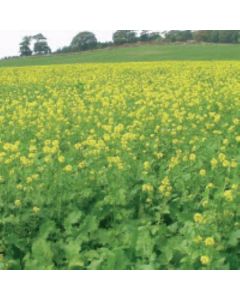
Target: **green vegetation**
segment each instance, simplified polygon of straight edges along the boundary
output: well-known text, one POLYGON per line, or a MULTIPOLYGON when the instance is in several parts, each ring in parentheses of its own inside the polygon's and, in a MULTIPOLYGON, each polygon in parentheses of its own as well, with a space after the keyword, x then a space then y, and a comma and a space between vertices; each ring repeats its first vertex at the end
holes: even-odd
POLYGON ((201 269, 221 270, 226 269, 240 269, 240 180, 240 157, 239 153, 240 137, 240 62, 236 61, 184 62, 161 62, 98 64, 83 64, 17 68, 2 68, 0 72, 0 199, 0 269, 35 269, 132 270, 152 269, 156 270, 201 269))
POLYGON ((5 60, 0 60, 0 67, 28 66, 33 65, 65 64, 82 63, 94 63, 117 62, 128 62, 151 61, 176 60, 240 60, 240 44, 187 44, 153 45, 147 44, 149 45, 143 45, 127 47, 120 47, 97 50, 87 51, 79 53, 66 54, 62 55, 37 56, 27 57, 23 57, 5 60))

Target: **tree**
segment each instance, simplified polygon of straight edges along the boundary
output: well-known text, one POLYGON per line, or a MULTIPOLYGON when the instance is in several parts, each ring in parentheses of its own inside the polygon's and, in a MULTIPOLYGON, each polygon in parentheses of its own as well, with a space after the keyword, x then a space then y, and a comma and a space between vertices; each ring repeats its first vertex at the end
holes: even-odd
POLYGON ((73 51, 77 51, 88 50, 96 48, 97 44, 97 40, 94 34, 94 33, 86 31, 82 32, 81 32, 74 37, 71 43, 70 47, 71 47, 73 51))
POLYGON ((133 43, 137 41, 137 39, 136 32, 133 30, 118 30, 113 34, 113 38, 114 44, 120 45, 122 44, 129 43, 133 43))
POLYGON ((165 39, 170 42, 184 42, 190 40, 192 40, 192 31, 190 30, 181 31, 179 30, 170 30, 172 31, 167 31, 165 34, 165 39))
POLYGON ((238 43, 240 39, 239 30, 198 30, 200 31, 195 31, 193 34, 195 40, 199 42, 200 41, 208 42, 213 43, 238 43))
POLYGON ((239 40, 239 31, 237 30, 219 30, 218 33, 218 42, 223 43, 237 43, 239 40))
POLYGON ((39 55, 46 54, 52 53, 51 52, 51 50, 49 46, 48 45, 46 37, 45 37, 40 33, 32 37, 35 41, 34 48, 34 52, 39 55))
POLYGON ((198 30, 200 31, 195 31, 193 34, 194 41, 195 40, 198 42, 209 42, 210 40, 210 34, 209 30, 198 30))
POLYGON ((65 46, 61 48, 59 48, 54 52, 58 54, 64 53, 68 53, 72 52, 72 50, 70 46, 65 46))
POLYGON ((148 41, 161 40, 162 38, 159 32, 155 32, 147 30, 142 30, 140 34, 139 40, 142 41, 148 41))
POLYGON ((149 30, 142 30, 140 34, 139 40, 142 41, 148 41, 150 38, 150 34, 149 30))
POLYGON ((110 41, 106 42, 98 42, 97 47, 99 49, 107 48, 112 46, 114 44, 110 41))
POLYGON ((19 43, 20 49, 20 55, 23 56, 31 56, 32 54, 32 50, 30 49, 31 39, 32 39, 31 36, 25 36, 20 44, 19 43))
POLYGON ((161 40, 162 38, 162 37, 159 32, 150 32, 149 35, 149 40, 161 40))

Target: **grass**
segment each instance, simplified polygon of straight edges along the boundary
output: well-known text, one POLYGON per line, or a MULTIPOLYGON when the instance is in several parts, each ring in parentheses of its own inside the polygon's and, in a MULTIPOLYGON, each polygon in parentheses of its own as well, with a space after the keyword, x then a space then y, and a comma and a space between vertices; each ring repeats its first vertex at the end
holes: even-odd
POLYGON ((214 44, 195 44, 191 45, 187 44, 182 44, 176 45, 170 44, 172 45, 135 45, 131 47, 123 47, 104 49, 71 54, 43 56, 36 56, 24 58, 18 58, 6 60, 0 60, 0 67, 8 67, 23 66, 38 65, 61 64, 86 63, 101 63, 128 62, 151 61, 178 60, 240 60, 240 45, 214 44))

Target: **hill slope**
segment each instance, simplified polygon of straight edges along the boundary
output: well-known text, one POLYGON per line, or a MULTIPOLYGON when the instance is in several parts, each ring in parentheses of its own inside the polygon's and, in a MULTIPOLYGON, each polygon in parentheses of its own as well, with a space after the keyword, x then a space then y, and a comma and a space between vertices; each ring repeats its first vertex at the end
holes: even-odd
POLYGON ((71 54, 43 56, 23 57, 14 59, 4 60, 0 60, 0 67, 7 67, 37 65, 60 64, 85 63, 125 62, 150 61, 173 60, 240 60, 240 45, 214 44, 195 44, 191 45, 187 44, 176 45, 172 44, 170 45, 144 45, 128 47, 122 47, 98 50, 89 51, 71 54))

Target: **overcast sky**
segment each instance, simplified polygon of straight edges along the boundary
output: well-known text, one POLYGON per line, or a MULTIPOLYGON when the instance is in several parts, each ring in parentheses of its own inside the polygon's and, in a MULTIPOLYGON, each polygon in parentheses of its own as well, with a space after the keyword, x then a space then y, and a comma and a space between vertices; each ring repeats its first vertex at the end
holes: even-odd
MULTIPOLYGON (((0 58, 7 56, 11 56, 18 55, 19 45, 23 36, 28 35, 32 35, 36 34, 40 32, 47 37, 49 45, 53 51, 60 47, 64 46, 69 45, 73 37, 79 32, 85 30, 65 31, 50 31, 38 30, 34 31, 28 30, 30 31, 0 31, 0 39, 1 43, 0 48, 0 58)), ((114 31, 107 30, 103 31, 93 31, 99 41, 108 41, 112 40, 112 34, 114 31)))

